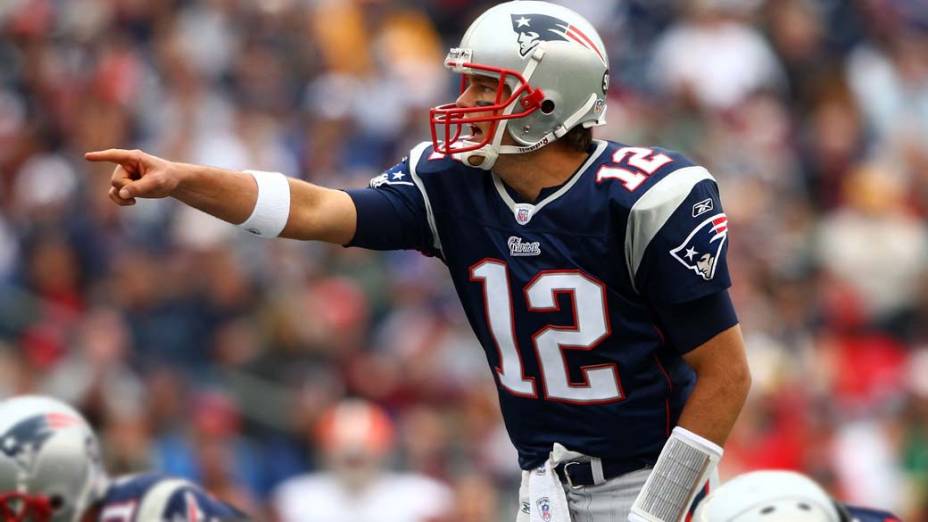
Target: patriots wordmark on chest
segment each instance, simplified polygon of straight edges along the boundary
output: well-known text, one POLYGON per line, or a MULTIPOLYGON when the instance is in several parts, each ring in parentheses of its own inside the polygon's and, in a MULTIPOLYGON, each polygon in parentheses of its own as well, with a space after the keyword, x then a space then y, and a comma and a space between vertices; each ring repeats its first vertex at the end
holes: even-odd
POLYGON ((521 256, 536 256, 541 255, 540 242, 528 242, 517 236, 511 236, 508 240, 508 246, 510 251, 510 255, 514 257, 521 256))

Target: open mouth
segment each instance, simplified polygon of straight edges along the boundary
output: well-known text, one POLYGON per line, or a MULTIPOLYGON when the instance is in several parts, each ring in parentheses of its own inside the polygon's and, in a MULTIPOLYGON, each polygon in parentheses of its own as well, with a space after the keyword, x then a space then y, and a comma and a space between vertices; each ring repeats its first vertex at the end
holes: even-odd
POLYGON ((470 127, 472 141, 478 141, 480 140, 478 139, 482 137, 483 132, 477 125, 473 124, 470 127))

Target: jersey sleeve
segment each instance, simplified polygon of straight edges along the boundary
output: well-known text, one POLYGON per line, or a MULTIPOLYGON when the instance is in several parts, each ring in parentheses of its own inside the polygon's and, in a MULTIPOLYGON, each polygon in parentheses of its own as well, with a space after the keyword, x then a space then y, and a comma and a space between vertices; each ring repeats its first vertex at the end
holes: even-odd
POLYGON ((674 349, 681 353, 689 352, 736 324, 738 320, 727 292, 730 282, 726 261, 728 230, 728 220, 722 208, 716 183, 706 169, 695 165, 672 172, 652 186, 632 207, 628 222, 626 253, 631 278, 636 289, 651 304, 659 319, 659 326, 674 349))
POLYGON ((636 290, 655 306, 676 305, 697 300, 726 289, 731 285, 726 258, 728 243, 728 221, 722 207, 716 183, 707 170, 696 165, 672 172, 652 186, 633 206, 630 212, 626 234, 626 256, 632 282, 636 290))
POLYGON ((231 522, 247 522, 252 520, 236 508, 211 496, 192 484, 178 489, 171 495, 166 504, 162 520, 190 522, 204 522, 208 521, 231 522))
POLYGON ((401 162, 371 180, 368 188, 344 191, 352 198, 357 210, 357 221, 355 234, 348 246, 356 246, 376 250, 391 250, 414 249, 433 256, 440 255, 440 246, 430 206, 423 183, 416 173, 416 167, 428 144, 420 144, 401 162))
POLYGON ((839 504, 839 508, 845 510, 851 522, 901 522, 901 519, 889 512, 867 508, 847 505, 839 504))

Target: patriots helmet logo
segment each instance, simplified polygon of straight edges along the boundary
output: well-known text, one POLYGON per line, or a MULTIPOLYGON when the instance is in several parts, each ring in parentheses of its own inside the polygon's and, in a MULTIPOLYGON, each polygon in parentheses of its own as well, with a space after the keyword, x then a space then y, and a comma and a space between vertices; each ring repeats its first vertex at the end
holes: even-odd
POLYGON ((604 63, 605 61, 604 55, 588 36, 579 28, 553 16, 537 14, 513 14, 511 17, 513 30, 517 33, 517 40, 520 46, 520 53, 522 57, 526 56, 538 46, 541 42, 558 41, 574 42, 595 52, 604 63))
POLYGON ((35 415, 25 419, 13 426, 0 436, 0 451, 13 460, 24 469, 31 469, 34 458, 56 429, 63 428, 80 423, 81 421, 71 416, 61 413, 35 415))
POLYGON ((718 261, 723 247, 727 238, 728 222, 725 213, 719 213, 701 222, 680 245, 670 251, 671 255, 686 267, 693 271, 707 281, 713 279, 718 261))

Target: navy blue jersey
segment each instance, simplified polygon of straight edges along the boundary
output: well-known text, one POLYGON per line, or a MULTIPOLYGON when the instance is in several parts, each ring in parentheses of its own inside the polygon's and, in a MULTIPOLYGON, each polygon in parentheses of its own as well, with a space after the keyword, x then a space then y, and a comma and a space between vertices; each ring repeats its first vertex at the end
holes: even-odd
POLYGON ((212 497, 197 486, 185 480, 150 473, 122 477, 114 481, 109 487, 105 495, 99 519, 102 522, 144 522, 153 521, 184 522, 244 522, 249 518, 235 508, 212 497))
POLYGON ((846 522, 899 522, 902 520, 891 513, 884 511, 845 505, 844 507, 850 517, 850 519, 846 522))
POLYGON ((503 416, 523 470, 542 465, 555 442, 591 456, 642 463, 655 460, 682 409, 696 377, 680 356, 696 346, 679 346, 661 333, 672 307, 723 292, 730 284, 726 262, 727 224, 715 183, 709 172, 674 152, 596 141, 589 158, 564 185, 544 190, 535 203, 523 203, 497 176, 435 153, 427 142, 415 147, 404 161, 373 180, 369 189, 349 191, 358 209, 358 230, 351 244, 374 249, 416 249, 441 258, 448 267, 465 312, 495 374, 503 416))

